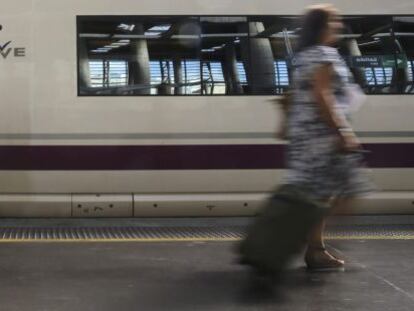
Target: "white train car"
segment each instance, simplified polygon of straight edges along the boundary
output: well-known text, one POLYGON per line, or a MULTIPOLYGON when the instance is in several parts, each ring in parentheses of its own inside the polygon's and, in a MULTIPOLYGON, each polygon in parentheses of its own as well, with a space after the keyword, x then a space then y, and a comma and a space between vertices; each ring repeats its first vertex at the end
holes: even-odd
MULTIPOLYGON (((0 101, 1 108, 0 137, 0 217, 196 216, 253 215, 259 204, 283 177, 283 142, 276 139, 274 133, 279 121, 278 111, 270 100, 288 88, 292 54, 297 31, 297 19, 308 1, 152 0, 88 0, 2 0, 0 15, 0 101)), ((414 209, 414 3, 410 1, 352 1, 334 0, 344 16, 348 31, 343 36, 341 50, 367 93, 367 102, 355 116, 355 127, 363 143, 372 152, 368 157, 369 173, 380 191, 355 203, 352 213, 411 213, 414 209)))

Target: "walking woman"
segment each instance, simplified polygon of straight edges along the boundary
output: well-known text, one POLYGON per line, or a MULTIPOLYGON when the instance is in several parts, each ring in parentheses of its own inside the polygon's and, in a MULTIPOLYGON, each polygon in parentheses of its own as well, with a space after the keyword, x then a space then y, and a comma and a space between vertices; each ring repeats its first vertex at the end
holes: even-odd
MULTIPOLYGON (((293 73, 293 82, 292 95, 287 114, 287 137, 290 143, 288 149, 287 159, 288 163, 287 183, 300 186, 309 192, 309 196, 326 204, 337 206, 363 192, 367 192, 370 186, 368 182, 364 180, 360 172, 361 155, 357 152, 360 148, 360 144, 353 131, 349 122, 350 96, 348 91, 352 81, 352 76, 349 69, 335 47, 343 25, 337 10, 332 5, 319 5, 309 8, 303 18, 302 29, 295 61, 295 67, 293 73)), ((325 248, 323 237, 325 221, 322 221, 311 233, 305 257, 306 265, 311 269, 322 269, 339 268, 344 265, 344 261, 330 254, 325 248)))

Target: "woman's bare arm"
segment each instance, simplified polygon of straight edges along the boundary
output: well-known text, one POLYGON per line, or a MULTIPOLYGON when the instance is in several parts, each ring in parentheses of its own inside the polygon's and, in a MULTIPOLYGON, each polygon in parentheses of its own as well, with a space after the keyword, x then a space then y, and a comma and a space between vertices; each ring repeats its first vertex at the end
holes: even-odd
POLYGON ((360 144, 347 121, 344 117, 338 115, 334 108, 335 98, 332 89, 333 70, 332 65, 322 65, 316 72, 314 76, 313 93, 314 96, 322 117, 328 125, 337 132, 340 140, 341 148, 347 151, 352 151, 360 148, 360 144))
POLYGON ((335 98, 332 91, 332 85, 333 69, 331 65, 324 65, 319 67, 315 73, 313 81, 313 94, 319 109, 324 120, 330 127, 336 130, 340 128, 349 127, 349 125, 344 118, 341 117, 335 112, 334 107, 335 98))

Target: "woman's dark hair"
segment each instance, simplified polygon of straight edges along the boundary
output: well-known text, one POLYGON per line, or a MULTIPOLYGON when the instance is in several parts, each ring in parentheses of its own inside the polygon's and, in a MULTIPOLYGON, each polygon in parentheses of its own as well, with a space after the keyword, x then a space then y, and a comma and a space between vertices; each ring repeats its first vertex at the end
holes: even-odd
POLYGON ((300 36, 297 48, 299 52, 311 46, 317 45, 321 43, 323 33, 328 27, 330 20, 335 13, 333 7, 327 6, 321 6, 319 7, 310 8, 305 14, 302 19, 301 26, 300 36))

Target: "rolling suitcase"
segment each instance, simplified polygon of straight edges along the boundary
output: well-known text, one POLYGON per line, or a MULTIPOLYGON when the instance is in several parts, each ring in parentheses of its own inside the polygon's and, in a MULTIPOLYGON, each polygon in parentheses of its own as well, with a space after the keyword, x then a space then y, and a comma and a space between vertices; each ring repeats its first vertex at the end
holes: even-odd
POLYGON ((245 239, 241 242, 239 250, 241 258, 240 263, 251 265, 256 268, 259 273, 277 276, 282 272, 294 254, 300 251, 306 242, 308 234, 311 230, 322 218, 326 212, 326 208, 308 198, 303 190, 293 185, 286 185, 279 188, 275 193, 268 201, 265 207, 248 230, 245 239))

